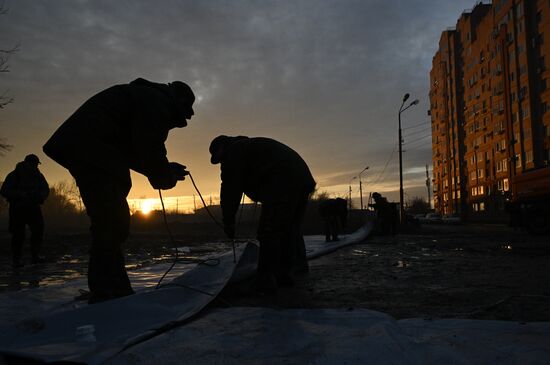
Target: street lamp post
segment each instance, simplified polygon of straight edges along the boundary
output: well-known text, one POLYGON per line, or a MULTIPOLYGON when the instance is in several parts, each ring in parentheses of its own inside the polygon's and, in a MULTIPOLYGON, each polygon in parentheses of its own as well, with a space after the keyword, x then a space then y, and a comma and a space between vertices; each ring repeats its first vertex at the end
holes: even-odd
POLYGON ((363 198, 362 187, 361 174, 370 168, 368 166, 362 170, 358 175, 359 179, 359 183, 360 197, 360 202, 361 206, 360 209, 363 210, 363 198))
POLYGON ((406 93, 403 98, 403 100, 398 113, 398 122, 399 154, 399 168, 400 190, 399 192, 400 196, 400 220, 401 224, 405 224, 404 198, 403 181, 402 155, 402 142, 403 142, 402 138, 401 117, 401 113, 413 106, 418 104, 420 100, 416 99, 407 106, 408 107, 403 108, 404 104, 408 99, 410 95, 406 93))
POLYGON ((356 180, 357 176, 354 176, 354 177, 350 179, 349 184, 349 204, 348 202, 349 209, 347 210, 351 211, 352 207, 351 201, 352 197, 352 192, 351 183, 355 178, 356 180))

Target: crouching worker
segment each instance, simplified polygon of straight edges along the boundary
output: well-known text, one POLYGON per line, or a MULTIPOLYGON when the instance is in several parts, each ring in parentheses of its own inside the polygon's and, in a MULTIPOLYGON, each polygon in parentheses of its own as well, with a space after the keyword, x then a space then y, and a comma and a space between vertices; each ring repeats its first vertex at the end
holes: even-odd
POLYGON ((306 163, 296 152, 287 146, 272 139, 260 137, 251 138, 242 136, 232 137, 222 135, 215 138, 210 145, 211 160, 213 164, 221 163, 221 206, 226 234, 232 239, 235 234, 235 216, 244 192, 251 200, 262 203, 258 234, 260 249, 257 275, 255 289, 261 292, 273 292, 280 286, 289 286, 293 284, 292 273, 308 270, 304 241, 301 227, 309 196, 314 189, 315 182, 306 163))
POLYGON ((346 199, 337 198, 335 199, 330 199, 322 201, 319 205, 319 213, 323 219, 326 242, 337 241, 339 240, 339 233, 346 225, 348 212, 346 199))
POLYGON ((164 84, 154 83, 140 78, 127 84, 116 85, 98 93, 87 101, 66 121, 58 129, 44 146, 44 153, 69 170, 75 179, 91 223, 92 240, 88 269, 89 302, 94 303, 132 294, 133 292, 126 270, 122 247, 129 233, 130 214, 126 198, 131 187, 130 169, 146 175, 154 189, 172 189, 187 173, 184 166, 167 160, 164 143, 170 129, 185 127, 194 113, 192 108, 195 98, 190 86, 180 81, 164 84))

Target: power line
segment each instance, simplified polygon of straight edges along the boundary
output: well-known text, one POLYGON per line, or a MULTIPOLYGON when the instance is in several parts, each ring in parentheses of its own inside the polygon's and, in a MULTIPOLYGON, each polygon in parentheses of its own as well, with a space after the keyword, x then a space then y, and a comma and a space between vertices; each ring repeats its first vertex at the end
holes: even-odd
POLYGON ((413 143, 414 142, 422 140, 429 137, 431 138, 432 137, 431 133, 426 135, 425 135, 412 140, 407 142, 404 142, 405 145, 409 144, 409 145, 413 143))
POLYGON ((379 175, 378 174, 378 178, 371 184, 377 184, 380 180, 382 176, 386 170, 388 165, 390 161, 393 157, 394 153, 395 153, 398 146, 398 143, 396 143, 388 159, 385 164, 383 169, 379 175))
POLYGON ((402 130, 404 130, 416 128, 420 126, 426 125, 426 123, 430 123, 430 121, 425 121, 415 124, 412 125, 407 127, 403 127, 402 130))
POLYGON ((425 129, 420 129, 406 135, 404 135, 404 137, 408 137, 412 135, 415 135, 421 133, 427 133, 425 132, 432 129, 430 128, 423 128, 425 129))

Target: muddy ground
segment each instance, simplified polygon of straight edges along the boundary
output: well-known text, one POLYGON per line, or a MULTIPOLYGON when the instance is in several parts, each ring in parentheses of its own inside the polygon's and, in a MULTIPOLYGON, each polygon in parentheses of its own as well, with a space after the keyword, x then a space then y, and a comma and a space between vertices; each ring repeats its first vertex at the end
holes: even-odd
POLYGON ((440 225, 425 225, 419 229, 396 236, 372 236, 360 244, 348 247, 310 262, 310 273, 299 278, 294 288, 280 290, 277 296, 260 297, 243 297, 239 294, 240 288, 229 288, 222 292, 223 303, 218 300, 217 305, 262 306, 285 308, 366 308, 388 313, 396 318, 454 318, 491 319, 521 321, 550 321, 550 237, 533 237, 505 226, 483 225, 454 226, 440 225))
MULTIPOLYGON (((243 296, 236 286, 226 288, 212 306, 265 306, 281 308, 365 308, 385 312, 397 318, 467 318, 524 321, 550 321, 550 237, 533 237, 505 226, 489 225, 425 225, 420 228, 395 236, 373 236, 361 243, 340 250, 310 262, 310 272, 298 278, 295 287, 279 290, 277 296, 243 296)), ((8 236, 3 235, 0 250, 0 292, 10 290, 24 290, 30 287, 51 285, 85 275, 88 234, 54 235, 47 237, 44 248, 47 264, 27 265, 18 272, 12 272, 10 264, 8 236)), ((127 244, 127 263, 129 269, 171 259, 170 241, 165 234, 134 233, 127 244)), ((176 234, 177 245, 192 247, 195 256, 223 251, 229 247, 222 241, 206 244, 197 243, 197 238, 176 234)))

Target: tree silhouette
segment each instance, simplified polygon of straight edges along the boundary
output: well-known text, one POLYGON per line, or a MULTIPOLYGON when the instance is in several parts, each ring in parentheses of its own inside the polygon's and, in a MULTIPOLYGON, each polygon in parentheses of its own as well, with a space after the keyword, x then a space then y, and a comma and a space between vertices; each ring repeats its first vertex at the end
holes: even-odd
MULTIPOLYGON (((0 73, 5 73, 9 72, 9 64, 8 64, 10 56, 17 52, 19 48, 19 45, 16 45, 11 48, 6 49, 4 48, 0 48, 0 73)), ((9 104, 13 102, 13 97, 9 95, 9 90, 4 90, 0 95, 0 110, 5 108, 9 104)), ((0 156, 4 155, 8 151, 13 147, 7 143, 5 139, 0 138, 0 156)), ((5 5, 5 2, 0 2, 0 15, 6 14, 8 10, 5 5)))

